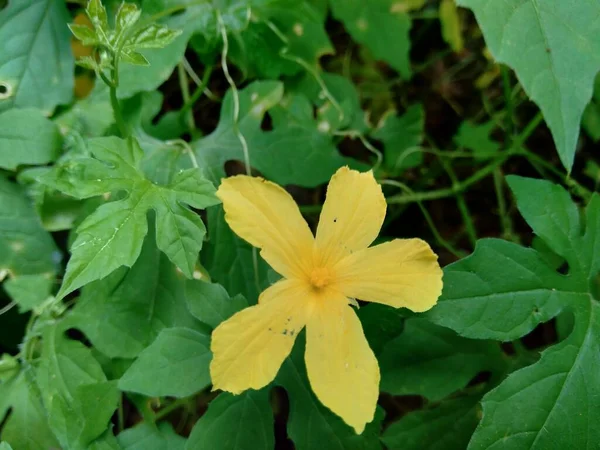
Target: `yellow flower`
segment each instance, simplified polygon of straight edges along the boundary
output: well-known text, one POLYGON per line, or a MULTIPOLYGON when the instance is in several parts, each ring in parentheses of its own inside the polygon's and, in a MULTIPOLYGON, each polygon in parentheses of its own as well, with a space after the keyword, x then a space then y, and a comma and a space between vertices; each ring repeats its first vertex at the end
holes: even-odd
POLYGON ((359 433, 373 420, 379 392, 380 373, 377 361, 365 338, 360 322, 350 304, 359 299, 397 307, 405 307, 417 312, 431 309, 442 291, 442 272, 429 245, 420 239, 399 239, 369 248, 379 233, 386 211, 386 200, 371 172, 361 173, 344 167, 331 178, 315 238, 291 196, 279 186, 260 178, 237 176, 224 179, 216 194, 223 202, 226 220, 235 233, 261 250, 261 256, 284 278, 261 293, 257 305, 242 310, 218 326, 213 332, 211 348, 213 355, 210 370, 214 388, 238 394, 247 389, 261 389, 274 379, 282 363, 290 353, 297 335, 306 326, 305 362, 311 386, 320 401, 359 433))

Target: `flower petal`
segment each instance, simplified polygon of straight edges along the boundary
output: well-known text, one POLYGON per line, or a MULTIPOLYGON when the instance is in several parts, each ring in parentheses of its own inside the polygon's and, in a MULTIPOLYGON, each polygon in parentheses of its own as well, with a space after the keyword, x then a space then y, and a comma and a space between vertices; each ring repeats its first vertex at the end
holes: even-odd
POLYGON ((347 299, 338 293, 336 297, 324 299, 315 308, 312 316, 307 325, 307 337, 305 358, 308 376, 313 390, 321 402, 356 430, 357 435, 363 432, 366 423, 373 421, 379 392, 380 373, 377 361, 365 338, 360 321, 348 303, 347 299))
POLYGON ((405 307, 417 312, 425 311, 434 306, 442 290, 442 271, 437 261, 437 256, 426 242, 419 239, 397 239, 390 242, 375 246, 353 254, 342 261, 335 268, 338 279, 339 287, 346 296, 363 300, 385 304, 398 308, 405 307))
POLYGON ((307 273, 312 256, 311 252, 314 240, 312 233, 291 196, 282 187, 261 178, 245 176, 234 176, 223 180, 216 194, 222 200, 225 212, 225 219, 234 232, 254 246, 261 248, 261 255, 277 272, 286 277, 300 277, 307 273))
POLYGON ((309 287, 296 281, 283 280, 268 288, 263 294, 269 301, 244 309, 219 325, 212 333, 211 350, 213 354, 210 370, 214 390, 220 389, 237 394, 249 388, 260 389, 272 381, 275 377, 283 361, 290 353, 298 333, 302 330, 311 314, 312 306, 309 287))
POLYGON ((376 181, 371 172, 361 173, 344 166, 336 172, 329 183, 326 199, 321 213, 316 235, 316 247, 320 260, 316 263, 325 266, 335 263, 352 252, 366 248, 374 241, 378 234, 384 219, 386 211, 386 202, 380 186, 376 181))

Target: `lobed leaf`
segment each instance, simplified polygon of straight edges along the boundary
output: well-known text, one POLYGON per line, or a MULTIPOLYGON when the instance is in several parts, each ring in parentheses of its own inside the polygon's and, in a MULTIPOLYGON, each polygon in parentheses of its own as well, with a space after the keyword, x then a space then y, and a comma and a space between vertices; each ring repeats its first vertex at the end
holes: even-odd
POLYGON ((148 180, 139 168, 142 152, 137 142, 133 139, 126 141, 115 138, 99 138, 88 141, 89 150, 95 158, 87 156, 77 157, 67 162, 64 168, 58 168, 59 173, 67 171, 68 176, 48 177, 46 182, 64 192, 81 197, 99 195, 112 191, 128 190, 128 196, 123 199, 102 205, 82 222, 77 231, 78 236, 71 248, 72 255, 58 296, 63 297, 74 290, 92 281, 103 278, 122 266, 132 267, 139 255, 148 229, 147 215, 149 210, 156 212, 156 244, 187 277, 192 276, 205 232, 204 226, 199 216, 184 207, 182 203, 198 208, 207 207, 218 203, 213 185, 203 178, 200 169, 189 169, 178 174, 168 186, 160 186, 148 180))

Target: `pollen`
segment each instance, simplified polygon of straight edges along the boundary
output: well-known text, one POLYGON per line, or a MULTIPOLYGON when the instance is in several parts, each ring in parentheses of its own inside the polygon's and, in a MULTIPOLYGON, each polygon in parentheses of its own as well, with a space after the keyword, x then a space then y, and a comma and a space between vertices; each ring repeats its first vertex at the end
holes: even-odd
POLYGON ((311 273, 310 278, 310 283, 314 288, 319 289, 326 287, 330 283, 332 278, 330 270, 327 268, 319 267, 321 268, 314 268, 311 273))

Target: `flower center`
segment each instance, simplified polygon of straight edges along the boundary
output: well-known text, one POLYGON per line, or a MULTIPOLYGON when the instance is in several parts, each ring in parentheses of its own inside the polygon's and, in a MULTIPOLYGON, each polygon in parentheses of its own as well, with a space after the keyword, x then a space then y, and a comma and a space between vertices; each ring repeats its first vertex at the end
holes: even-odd
POLYGON ((314 268, 311 273, 310 278, 310 284, 315 288, 320 289, 326 286, 330 283, 332 277, 329 269, 321 267, 322 268, 314 268))

